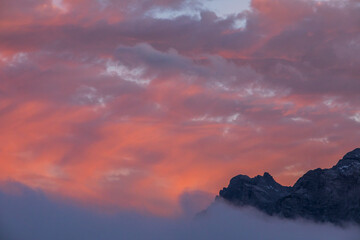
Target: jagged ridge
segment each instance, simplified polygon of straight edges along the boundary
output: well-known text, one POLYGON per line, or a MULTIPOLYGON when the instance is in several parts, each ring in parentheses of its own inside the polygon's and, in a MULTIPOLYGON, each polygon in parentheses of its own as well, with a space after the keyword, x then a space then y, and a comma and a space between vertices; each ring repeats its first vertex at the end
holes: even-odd
POLYGON ((360 147, 344 155, 343 157, 336 165, 329 169, 320 169, 310 170, 305 174, 291 187, 285 187, 277 183, 269 173, 251 178, 245 175, 239 175, 231 179, 228 187, 221 190, 217 199, 224 199, 232 204, 239 206, 253 206, 270 215, 275 215, 287 218, 296 218, 300 217, 320 222, 331 222, 337 224, 342 224, 346 222, 354 222, 360 225, 360 147))

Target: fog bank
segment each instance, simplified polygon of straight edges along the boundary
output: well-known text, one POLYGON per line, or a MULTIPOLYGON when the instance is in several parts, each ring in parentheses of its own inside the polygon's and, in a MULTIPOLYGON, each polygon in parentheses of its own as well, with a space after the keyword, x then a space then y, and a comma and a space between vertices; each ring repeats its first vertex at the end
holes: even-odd
POLYGON ((341 228, 328 224, 317 224, 303 220, 291 221, 266 216, 253 209, 242 209, 234 208, 223 203, 213 205, 204 216, 191 218, 184 216, 176 218, 167 218, 132 212, 119 212, 112 214, 107 214, 89 209, 79 207, 73 204, 65 203, 49 199, 41 192, 33 190, 21 185, 16 185, 16 191, 0 191, 0 238, 8 240, 54 240, 85 239, 89 240, 144 239, 180 239, 242 239, 247 240, 251 239, 274 240, 284 239, 301 240, 321 239, 332 240, 358 240, 360 236, 360 228, 353 226, 341 228))

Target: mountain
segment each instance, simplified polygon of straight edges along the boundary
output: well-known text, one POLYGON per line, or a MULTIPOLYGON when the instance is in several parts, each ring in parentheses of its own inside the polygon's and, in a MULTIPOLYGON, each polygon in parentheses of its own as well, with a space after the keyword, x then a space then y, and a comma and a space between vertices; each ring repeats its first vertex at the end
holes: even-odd
POLYGON ((245 175, 239 175, 231 179, 228 187, 222 189, 216 199, 216 201, 223 200, 237 206, 252 206, 268 214, 288 218, 303 218, 313 220, 317 222, 329 222, 341 225, 347 222, 351 222, 360 224, 360 148, 357 148, 344 156, 336 165, 329 169, 320 169, 310 170, 305 174, 291 187, 286 187, 277 183, 269 173, 251 178, 245 175))

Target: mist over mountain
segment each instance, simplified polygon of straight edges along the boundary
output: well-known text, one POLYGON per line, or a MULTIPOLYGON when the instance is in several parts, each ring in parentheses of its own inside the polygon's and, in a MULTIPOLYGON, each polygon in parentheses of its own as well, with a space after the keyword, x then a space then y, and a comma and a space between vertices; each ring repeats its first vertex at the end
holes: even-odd
POLYGON ((72 203, 48 197, 40 191, 29 188, 18 183, 10 182, 0 185, 0 240, 75 240, 79 239, 94 240, 117 240, 121 239, 132 240, 197 240, 201 239, 238 240, 320 240, 358 240, 360 235, 360 228, 355 226, 340 227, 327 223, 315 223, 311 221, 282 219, 278 217, 271 217, 253 208, 238 208, 227 204, 223 201, 218 201, 207 210, 206 216, 194 218, 186 216, 170 217, 161 217, 134 211, 125 210, 106 213, 72 203), (11 189, 10 193, 7 189, 11 189))
POLYGON ((318 222, 328 222, 342 225, 346 223, 355 223, 360 224, 360 148, 357 148, 344 156, 336 165, 329 169, 320 169, 310 170, 300 178, 297 181, 292 187, 283 186, 277 183, 269 173, 251 178, 245 175, 239 175, 232 178, 228 186, 220 191, 216 201, 223 200, 236 206, 252 206, 269 215, 292 219, 299 218, 309 219, 318 222))
POLYGON ((333 168, 311 170, 302 177, 291 187, 280 186, 269 173, 253 178, 243 175, 236 176, 230 182, 229 186, 221 191, 215 202, 207 209, 205 214, 195 217, 188 215, 204 197, 201 193, 188 193, 179 199, 179 203, 183 206, 183 214, 175 217, 163 217, 141 212, 117 209, 113 213, 100 211, 89 206, 80 206, 70 201, 65 201, 55 196, 48 196, 40 190, 35 190, 15 181, 0 182, 0 240, 44 240, 85 239, 89 240, 146 239, 163 240, 202 239, 226 239, 255 240, 259 239, 276 240, 282 239, 303 240, 316 240, 320 239, 333 240, 358 240, 360 235, 359 218, 359 205, 360 149, 356 149, 345 155, 333 168))

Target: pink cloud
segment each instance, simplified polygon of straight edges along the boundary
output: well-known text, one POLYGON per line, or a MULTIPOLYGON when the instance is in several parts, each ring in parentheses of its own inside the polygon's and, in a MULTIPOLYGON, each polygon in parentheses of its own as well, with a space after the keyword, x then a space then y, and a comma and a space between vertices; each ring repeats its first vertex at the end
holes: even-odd
POLYGON ((157 19, 145 13, 154 8, 182 9, 190 1, 88 1, 59 1, 54 7, 50 1, 3 1, 9 13, 1 15, 0 48, 0 174, 2 179, 12 179, 47 192, 58 192, 83 202, 144 209, 163 214, 180 210, 178 199, 185 192, 205 191, 215 194, 234 175, 239 173, 255 175, 269 170, 282 184, 292 184, 299 175, 310 168, 331 166, 347 151, 355 148, 359 138, 359 61, 358 5, 353 1, 345 1, 341 6, 331 2, 301 1, 253 0, 252 10, 222 18, 211 12, 200 12, 198 17, 181 16, 173 19, 157 19), (245 28, 238 28, 233 24, 240 19, 246 20, 245 28))

